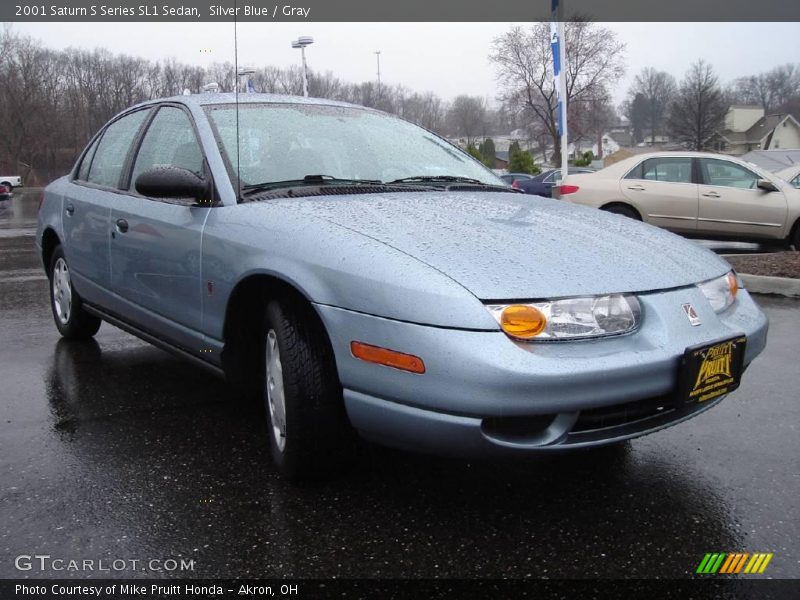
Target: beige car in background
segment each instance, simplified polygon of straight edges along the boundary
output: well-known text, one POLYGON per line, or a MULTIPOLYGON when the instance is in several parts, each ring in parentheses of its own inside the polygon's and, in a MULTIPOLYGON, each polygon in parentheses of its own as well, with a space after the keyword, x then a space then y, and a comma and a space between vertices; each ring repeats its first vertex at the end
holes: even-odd
POLYGON ((800 250, 800 191, 781 178, 751 164, 726 155, 697 152, 662 152, 636 155, 591 174, 568 175, 559 188, 554 188, 554 197, 631 217, 689 237, 792 244, 800 250))

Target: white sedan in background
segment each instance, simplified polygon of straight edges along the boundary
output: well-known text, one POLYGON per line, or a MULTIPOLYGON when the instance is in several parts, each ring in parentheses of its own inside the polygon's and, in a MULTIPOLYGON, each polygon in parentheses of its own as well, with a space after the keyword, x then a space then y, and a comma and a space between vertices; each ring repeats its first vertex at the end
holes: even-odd
POLYGON ((753 165, 725 155, 696 152, 662 152, 637 155, 590 174, 570 174, 554 192, 555 197, 630 217, 690 237, 790 244, 800 249, 800 190, 795 189, 785 180, 753 165))

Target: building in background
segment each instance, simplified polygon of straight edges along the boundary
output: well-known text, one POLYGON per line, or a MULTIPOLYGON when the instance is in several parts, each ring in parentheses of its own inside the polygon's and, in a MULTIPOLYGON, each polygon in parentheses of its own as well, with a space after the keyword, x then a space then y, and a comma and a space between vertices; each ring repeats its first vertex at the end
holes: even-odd
POLYGON ((800 124, 795 117, 787 113, 765 115, 762 107, 750 105, 732 105, 729 109, 725 119, 724 129, 720 131, 713 145, 714 149, 724 153, 740 156, 755 150, 792 149, 800 149, 800 124))

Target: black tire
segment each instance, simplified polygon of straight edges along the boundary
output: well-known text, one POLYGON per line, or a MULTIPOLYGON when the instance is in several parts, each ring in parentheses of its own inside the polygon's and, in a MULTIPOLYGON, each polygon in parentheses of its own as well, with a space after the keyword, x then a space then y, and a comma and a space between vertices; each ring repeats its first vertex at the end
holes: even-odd
POLYGON ((800 221, 798 221, 794 227, 791 235, 789 241, 790 246, 793 246, 795 251, 800 251, 800 221))
POLYGON ((355 448, 355 435, 348 421, 332 350, 326 334, 313 308, 296 301, 286 300, 270 300, 266 308, 261 335, 262 395, 269 423, 268 432, 272 457, 281 474, 290 479, 303 479, 323 477, 336 472, 351 461, 355 448), (271 406, 271 391, 275 382, 270 378, 270 342, 276 343, 281 366, 284 403, 283 427, 277 409, 271 406))
POLYGON ((101 319, 87 313, 84 309, 82 300, 72 285, 68 266, 61 246, 57 245, 52 254, 48 271, 50 298, 50 305, 56 326, 63 337, 69 339, 88 339, 96 334, 101 324, 101 319), (63 269, 67 269, 65 279, 63 269))
POLYGON ((8 191, 13 191, 14 187, 11 183, 6 181, 2 181, 1 183, 0 181, 0 186, 5 186, 10 190, 8 191))
POLYGON ((638 221, 642 220, 640 216, 636 211, 636 210, 628 206, 621 204, 613 204, 603 208, 604 211, 624 216, 638 221))

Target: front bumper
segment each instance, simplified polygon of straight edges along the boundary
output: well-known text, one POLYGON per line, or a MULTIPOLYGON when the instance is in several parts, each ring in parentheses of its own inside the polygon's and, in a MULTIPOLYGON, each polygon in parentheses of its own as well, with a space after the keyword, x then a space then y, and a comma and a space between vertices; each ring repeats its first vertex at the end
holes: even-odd
POLYGON ((462 455, 484 455, 527 452, 599 445, 639 436, 685 420, 716 405, 722 398, 687 408, 676 409, 671 403, 677 382, 678 365, 685 348, 741 334, 748 336, 744 365, 748 365, 766 345, 767 319, 744 290, 735 304, 721 315, 715 314, 700 291, 695 286, 638 296, 643 309, 642 325, 634 334, 595 341, 528 344, 513 342, 501 332, 452 330, 400 322, 326 306, 316 306, 332 340, 349 419, 362 436, 377 442, 409 450, 462 455), (360 361, 350 354, 350 342, 355 340, 420 356, 426 364, 426 373, 417 375, 360 361), (680 305, 689 302, 694 306, 702 322, 697 328, 690 325, 680 305))

